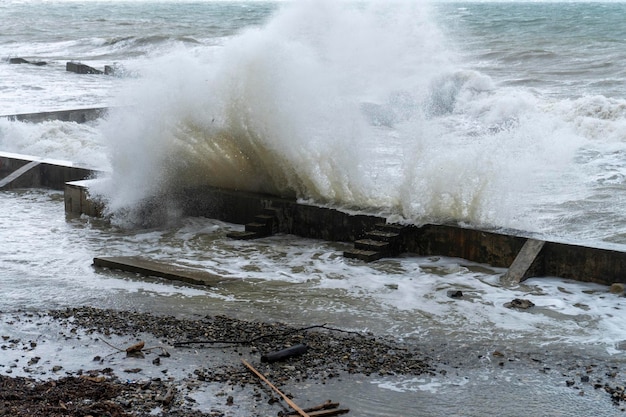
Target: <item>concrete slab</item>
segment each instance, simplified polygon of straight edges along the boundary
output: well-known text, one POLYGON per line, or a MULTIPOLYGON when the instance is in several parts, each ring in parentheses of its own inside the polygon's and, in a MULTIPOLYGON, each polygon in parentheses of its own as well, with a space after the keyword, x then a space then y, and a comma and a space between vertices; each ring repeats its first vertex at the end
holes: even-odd
POLYGON ((503 275, 502 279, 503 283, 510 285, 519 283, 529 277, 527 275, 531 267, 537 258, 545 243, 545 241, 532 239, 528 239, 525 243, 506 273, 503 275))
POLYGON ((14 171, 10 174, 0 180, 0 189, 5 188, 18 178, 27 172, 36 167, 42 163, 39 161, 31 161, 14 171))
POLYGON ((212 287, 225 282, 234 280, 234 278, 228 278, 213 274, 203 270, 175 265, 134 256, 123 256, 121 257, 96 257, 93 261, 94 266, 99 267, 125 271, 139 274, 147 276, 152 276, 199 285, 212 287))
POLYGON ((66 161, 43 158, 0 151, 0 178, 4 178, 2 188, 24 188, 39 187, 63 190, 66 182, 85 179, 95 175, 99 172, 93 169, 66 161))

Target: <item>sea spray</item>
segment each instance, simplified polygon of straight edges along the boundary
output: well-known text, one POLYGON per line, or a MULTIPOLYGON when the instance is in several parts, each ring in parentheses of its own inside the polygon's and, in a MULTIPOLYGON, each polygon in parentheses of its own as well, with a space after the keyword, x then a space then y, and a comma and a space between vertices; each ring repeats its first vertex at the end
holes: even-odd
POLYGON ((274 194, 342 208, 377 212, 397 221, 424 222, 460 222, 483 227, 504 227, 540 231, 541 221, 528 215, 551 199, 554 188, 563 184, 563 173, 569 172, 583 138, 549 106, 549 101, 533 90, 499 86, 488 76, 466 68, 437 26, 436 20, 427 4, 411 2, 357 4, 325 1, 286 3, 264 27, 247 29, 218 48, 182 48, 155 59, 143 76, 128 89, 124 102, 133 102, 133 108, 111 113, 105 132, 110 144, 111 178, 93 190, 106 198, 111 213, 135 213, 135 221, 146 215, 144 210, 134 211, 155 196, 177 213, 172 191, 203 185, 274 194))
POLYGON ((105 170, 109 169, 108 161, 105 155, 104 139, 97 122, 81 124, 70 122, 63 122, 54 120, 37 123, 23 122, 0 118, 0 149, 5 152, 17 153, 37 158, 43 158, 61 160, 83 165, 92 169, 105 170))
POLYGON ((113 173, 108 183, 94 190, 106 196, 110 210, 127 209, 155 195, 167 194, 172 187, 208 185, 291 196, 322 203, 363 208, 397 206, 397 189, 380 190, 371 180, 369 155, 384 147, 394 121, 411 117, 426 86, 448 60, 437 29, 430 22, 426 5, 404 2, 391 6, 376 2, 358 6, 322 1, 308 1, 286 5, 266 27, 246 31, 219 49, 183 49, 155 60, 152 67, 123 100, 134 102, 133 108, 111 113, 106 131, 111 144, 110 155, 113 173), (391 114, 386 126, 381 127, 380 117, 391 114))

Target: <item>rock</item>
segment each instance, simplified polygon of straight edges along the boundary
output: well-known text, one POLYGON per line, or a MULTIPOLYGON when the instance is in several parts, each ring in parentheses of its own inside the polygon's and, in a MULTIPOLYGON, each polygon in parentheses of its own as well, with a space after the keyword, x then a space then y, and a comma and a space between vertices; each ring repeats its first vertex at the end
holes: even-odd
POLYGON ((505 307, 508 308, 524 309, 528 309, 535 306, 530 300, 524 299, 515 299, 510 302, 504 304, 505 307))
POLYGON ((626 286, 625 284, 621 283, 613 283, 610 287, 609 292, 613 294, 622 294, 625 292, 626 286))
POLYGON ((450 290, 447 292, 447 296, 454 299, 463 298, 463 294, 462 291, 458 290, 450 290))

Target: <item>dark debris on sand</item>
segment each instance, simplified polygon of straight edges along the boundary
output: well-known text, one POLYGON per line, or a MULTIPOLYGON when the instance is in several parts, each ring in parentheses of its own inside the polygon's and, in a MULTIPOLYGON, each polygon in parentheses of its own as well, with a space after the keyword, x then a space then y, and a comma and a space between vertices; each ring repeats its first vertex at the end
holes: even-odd
MULTIPOLYGON (((0 376, 0 415, 20 417, 88 417, 141 417, 153 415, 165 415, 175 417, 214 417, 232 415, 228 410, 233 397, 215 399, 216 408, 206 412, 199 412, 187 393, 204 384, 215 384, 221 388, 215 395, 222 395, 235 387, 251 389, 251 402, 267 404, 267 397, 258 393, 260 381, 241 364, 239 356, 251 359, 256 368, 278 387, 297 385, 305 381, 324 384, 328 380, 351 374, 379 376, 446 375, 446 369, 458 369, 484 359, 473 350, 455 352, 451 346, 415 346, 387 338, 347 331, 321 325, 299 328, 285 324, 241 320, 224 316, 212 316, 190 319, 126 311, 106 310, 89 307, 80 307, 39 313, 39 317, 49 317, 69 329, 71 335, 88 333, 99 339, 114 335, 140 339, 147 334, 154 336, 175 355, 177 349, 220 349, 227 359, 216 363, 193 363, 191 372, 183 379, 153 377, 136 381, 118 376, 109 368, 81 371, 62 377, 45 381, 24 377, 0 376), (288 362, 268 363, 259 360, 263 354, 304 343, 308 348, 305 354, 288 358, 288 362)), ((542 372, 561 372, 568 386, 584 395, 584 389, 604 390, 620 411, 626 402, 626 391, 618 383, 621 374, 606 364, 600 367, 586 363, 586 359, 562 354, 555 363, 546 355, 494 351, 490 355, 495 367, 522 366, 535 368, 542 372)), ((167 362, 166 356, 160 355, 151 362, 157 366, 161 359, 167 362)), ((17 349, 31 348, 22 344, 14 343, 17 349)), ((102 365, 104 360, 91 363, 102 365)))
MULTIPOLYGON (((106 310, 89 307, 81 307, 47 312, 38 316, 48 316, 70 329, 71 336, 84 332, 96 337, 113 335, 138 338, 147 333, 153 335, 165 345, 185 349, 219 348, 253 358, 257 369, 276 385, 295 384, 307 380, 322 382, 351 372, 365 375, 434 374, 435 370, 420 352, 397 343, 370 335, 329 328, 322 325, 302 329, 279 323, 268 323, 240 320, 224 316, 209 316, 198 319, 186 319, 135 312, 106 310), (263 354, 276 351, 296 344, 305 344, 308 348, 306 354, 289 358, 288 367, 283 363, 258 363, 263 354)), ((239 362, 235 359, 212 365, 198 363, 186 381, 156 378, 135 381, 121 379, 109 368, 80 372, 53 380, 41 381, 33 378, 0 376, 0 415, 20 417, 84 417, 89 416, 140 417, 158 414, 176 417, 216 417, 226 415, 223 410, 216 409, 206 413, 199 412, 185 393, 188 387, 209 383, 221 384, 225 387, 250 387, 256 391, 260 381, 239 362)), ((262 395, 254 395, 257 401, 267 402, 262 395)), ((221 399, 215 403, 228 404, 228 400, 221 399)))

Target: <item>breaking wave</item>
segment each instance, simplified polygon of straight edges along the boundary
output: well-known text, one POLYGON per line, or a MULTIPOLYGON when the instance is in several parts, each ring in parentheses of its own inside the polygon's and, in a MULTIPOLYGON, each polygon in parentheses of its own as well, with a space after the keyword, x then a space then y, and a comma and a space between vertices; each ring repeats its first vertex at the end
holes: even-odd
POLYGON ((111 212, 126 212, 149 197, 166 195, 175 188, 207 185, 287 196, 320 204, 382 213, 395 220, 418 222, 454 222, 538 230, 542 216, 528 216, 540 205, 561 204, 564 196, 553 191, 570 186, 567 196, 577 200, 586 196, 585 184, 577 181, 577 155, 598 136, 623 137, 623 101, 598 97, 556 101, 527 88, 498 86, 490 77, 465 67, 437 25, 427 4, 412 2, 350 4, 326 1, 305 1, 285 4, 264 27, 247 30, 218 48, 183 48, 155 59, 149 70, 119 101, 135 103, 132 111, 112 112, 105 129, 113 173, 96 191, 107 198, 111 212))

